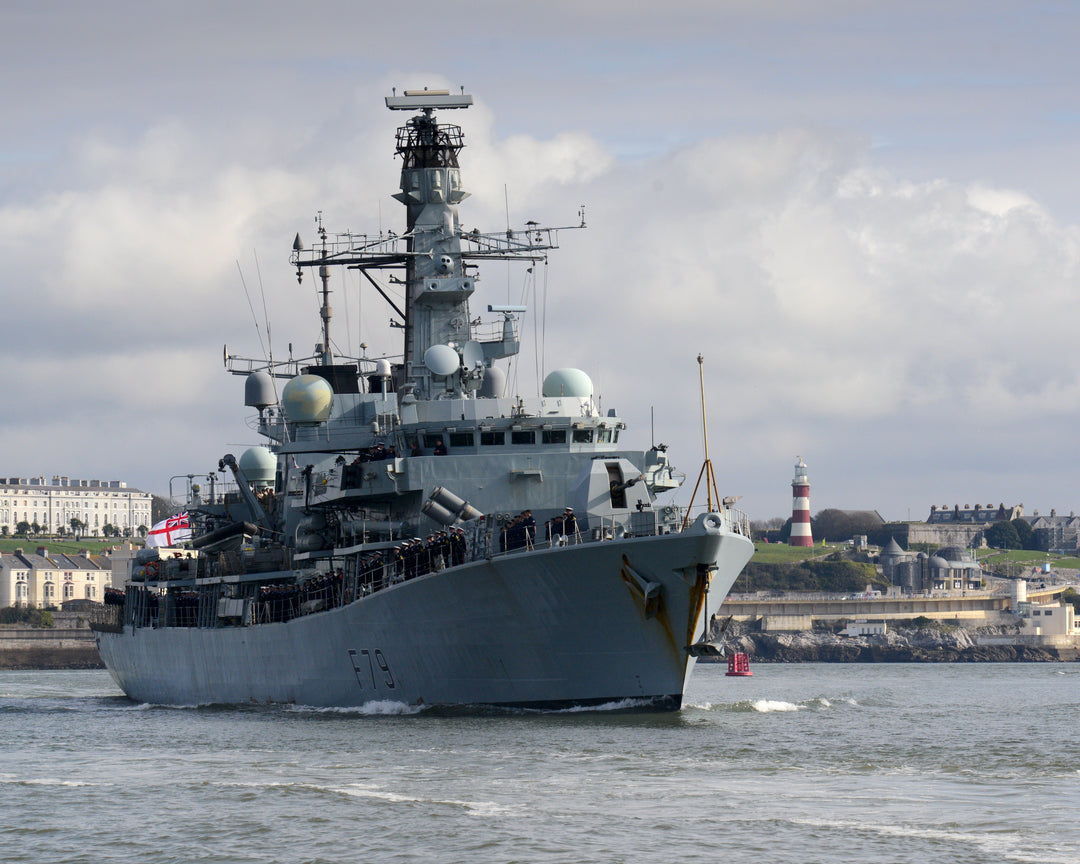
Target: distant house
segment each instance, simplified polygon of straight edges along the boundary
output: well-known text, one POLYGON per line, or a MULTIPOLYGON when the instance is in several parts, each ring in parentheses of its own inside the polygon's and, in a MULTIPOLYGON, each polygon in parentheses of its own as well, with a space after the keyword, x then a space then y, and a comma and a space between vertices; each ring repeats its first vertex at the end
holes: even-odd
POLYGON ((889 530, 909 546, 920 544, 943 547, 954 546, 963 548, 983 545, 983 531, 995 523, 1024 517, 1023 503, 1007 507, 1003 505, 966 505, 932 506, 926 522, 897 523, 889 526, 889 530))
POLYGON ((1067 516, 1058 516, 1055 510, 1051 510, 1050 516, 1041 516, 1037 514, 1026 519, 1032 527, 1036 548, 1044 551, 1076 552, 1080 547, 1080 518, 1071 513, 1067 516))
POLYGON ((927 524, 981 524, 986 525, 1002 521, 1010 521, 1014 519, 1023 517, 1023 504, 1007 507, 1003 504, 999 504, 996 508, 991 505, 982 506, 977 504, 972 507, 966 503, 962 509, 957 504, 950 508, 946 505, 939 509, 935 504, 931 508, 931 512, 927 520, 927 524))
POLYGON ((40 547, 32 554, 19 549, 12 553, 0 554, 0 609, 12 606, 32 606, 58 609, 65 601, 80 600, 102 601, 105 587, 111 584, 112 574, 111 566, 102 567, 85 553, 76 555, 50 554, 46 547, 40 547))
POLYGON ((1022 635, 1036 636, 1074 636, 1080 634, 1076 624, 1074 609, 1070 604, 1032 604, 1023 606, 1022 613, 1021 631, 1022 635))
POLYGON ((43 533, 50 534, 70 531, 72 519, 77 519, 84 526, 80 531, 94 535, 100 534, 106 525, 111 525, 122 533, 126 530, 134 534, 142 525, 148 528, 153 524, 151 514, 152 494, 127 486, 123 481, 84 480, 54 475, 51 480, 41 477, 24 478, 12 477, 0 478, 0 528, 7 528, 9 534, 14 533, 20 522, 38 526, 43 533))

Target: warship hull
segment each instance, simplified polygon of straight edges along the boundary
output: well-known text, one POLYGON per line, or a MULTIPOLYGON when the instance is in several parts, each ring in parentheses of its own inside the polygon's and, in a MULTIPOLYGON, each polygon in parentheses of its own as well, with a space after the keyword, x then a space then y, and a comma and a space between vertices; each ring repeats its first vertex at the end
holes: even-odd
POLYGON ((256 702, 348 707, 387 701, 413 706, 505 706, 551 708, 630 701, 645 708, 678 709, 693 666, 685 647, 701 637, 709 612, 706 592, 722 599, 753 551, 750 541, 723 528, 718 515, 712 527, 695 526, 680 534, 599 542, 503 555, 427 574, 337 608, 283 622, 224 628, 124 626, 119 632, 96 631, 99 651, 114 680, 132 699, 147 703, 181 705, 256 702))

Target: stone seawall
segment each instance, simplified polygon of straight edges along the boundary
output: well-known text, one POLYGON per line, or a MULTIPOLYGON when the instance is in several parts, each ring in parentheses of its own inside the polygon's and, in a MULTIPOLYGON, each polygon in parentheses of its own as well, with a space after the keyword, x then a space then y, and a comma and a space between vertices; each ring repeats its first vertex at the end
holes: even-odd
POLYGON ((961 628, 949 631, 929 629, 893 630, 886 634, 861 637, 845 637, 830 633, 799 632, 795 633, 748 632, 728 635, 724 645, 728 652, 745 652, 756 662, 853 662, 870 663, 893 662, 1068 662, 1080 659, 1080 653, 1076 648, 1020 644, 980 644, 977 640, 982 633, 961 628))
POLYGON ((33 628, 22 626, 0 626, 0 669, 97 669, 104 668, 97 650, 93 632, 86 625, 84 619, 57 614, 57 627, 47 628, 33 628))
POLYGON ((43 641, 39 646, 24 648, 11 648, 0 644, 0 669, 10 670, 83 669, 104 669, 95 644, 91 642, 88 646, 68 647, 55 647, 43 641))

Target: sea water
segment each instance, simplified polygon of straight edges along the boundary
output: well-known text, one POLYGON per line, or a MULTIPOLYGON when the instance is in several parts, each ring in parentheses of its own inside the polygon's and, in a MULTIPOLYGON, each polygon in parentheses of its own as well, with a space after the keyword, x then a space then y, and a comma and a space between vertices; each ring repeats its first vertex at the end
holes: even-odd
POLYGON ((9 862, 585 862, 1031 862, 1071 864, 1080 860, 1080 664, 773 665, 757 664, 752 678, 728 678, 722 665, 698 665, 683 711, 666 714, 627 713, 619 710, 441 715, 384 703, 346 711, 277 706, 171 708, 131 703, 104 672, 0 672, 0 859, 9 862))

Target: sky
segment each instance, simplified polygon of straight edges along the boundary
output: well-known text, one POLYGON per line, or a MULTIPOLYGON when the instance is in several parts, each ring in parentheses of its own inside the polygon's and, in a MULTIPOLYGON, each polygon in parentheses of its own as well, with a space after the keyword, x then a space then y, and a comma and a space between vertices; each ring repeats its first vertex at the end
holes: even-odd
MULTIPOLYGON (((795 457, 808 463, 812 509, 877 509, 887 520, 924 519, 932 506, 1024 504, 1026 513, 1080 510, 1072 453, 1080 401, 1080 199, 1080 4, 1066 1, 671 0, 663 4, 550 0, 543 4, 412 2, 410 18, 358 2, 8 2, 0 8, 0 286, 0 476, 115 479, 164 496, 173 477, 212 472, 221 456, 258 443, 240 379, 223 369, 223 350, 246 357, 308 355, 320 334, 311 279, 298 286, 288 259, 295 233, 312 242, 317 212, 331 231, 402 230, 393 132, 406 115, 384 108, 392 89, 464 87, 476 106, 439 115, 464 129, 462 222, 488 232, 527 222, 573 226, 584 204, 587 229, 567 231, 534 282, 501 264, 483 269, 473 303, 525 302, 522 353, 510 376, 517 394, 535 396, 541 372, 572 366, 589 372, 604 410, 614 408, 630 425, 621 442, 642 449, 661 442, 688 481, 675 499, 686 504, 705 459, 700 376, 711 461, 721 495, 741 495, 739 505, 753 520, 789 515, 795 457)), ((334 282, 335 341, 344 352, 390 352, 387 305, 352 275, 334 282)))

